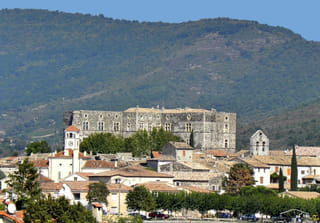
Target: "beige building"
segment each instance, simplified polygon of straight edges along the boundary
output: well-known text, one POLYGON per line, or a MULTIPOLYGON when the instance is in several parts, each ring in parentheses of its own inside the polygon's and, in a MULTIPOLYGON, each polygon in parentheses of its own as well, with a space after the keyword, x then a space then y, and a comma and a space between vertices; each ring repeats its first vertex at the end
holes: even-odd
POLYGON ((99 132, 111 133, 125 137, 129 137, 137 131, 142 130, 150 131, 154 128, 162 128, 166 131, 170 131, 175 135, 180 136, 186 143, 190 143, 190 136, 193 131, 194 144, 196 148, 209 149, 222 149, 230 151, 235 151, 236 147, 236 113, 218 112, 214 109, 208 110, 204 109, 180 108, 176 109, 142 108, 137 107, 135 108, 130 108, 124 111, 114 112, 116 111, 99 111, 81 110, 64 113, 64 126, 67 127, 73 125, 80 130, 80 140, 94 133, 101 133, 99 132))

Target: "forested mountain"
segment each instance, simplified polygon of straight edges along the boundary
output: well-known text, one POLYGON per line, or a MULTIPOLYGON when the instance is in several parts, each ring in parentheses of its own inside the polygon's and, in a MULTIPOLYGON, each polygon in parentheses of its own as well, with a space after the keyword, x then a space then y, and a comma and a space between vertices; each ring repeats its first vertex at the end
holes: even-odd
POLYGON ((15 10, 0 10, 0 134, 6 139, 15 138, 17 149, 21 148, 25 140, 45 139, 51 143, 61 141, 63 111, 79 109, 119 110, 138 105, 150 107, 158 105, 168 107, 201 107, 209 109, 213 107, 220 111, 237 112, 239 123, 254 122, 270 115, 317 99, 320 93, 319 85, 320 81, 320 43, 309 41, 287 29, 260 24, 256 22, 224 18, 210 19, 176 24, 172 23, 158 23, 116 20, 102 16, 96 16, 39 10, 15 10))

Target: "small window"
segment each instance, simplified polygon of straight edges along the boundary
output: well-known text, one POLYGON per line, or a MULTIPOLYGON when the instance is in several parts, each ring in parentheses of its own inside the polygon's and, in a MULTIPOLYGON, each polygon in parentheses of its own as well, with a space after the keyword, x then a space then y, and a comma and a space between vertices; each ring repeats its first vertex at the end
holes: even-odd
POLYGON ((304 175, 305 174, 305 170, 301 170, 301 174, 304 175))
POLYGON ((267 143, 263 142, 262 145, 262 150, 264 153, 265 149, 265 144, 267 143))
POLYGON ((127 124, 127 131, 129 131, 131 127, 131 123, 129 121, 127 124))
POLYGON ((104 129, 104 122, 98 122, 98 129, 99 131, 103 131, 104 129))
POLYGON ((225 148, 228 148, 228 140, 226 138, 225 143, 225 148))
POLYGON ((100 113, 99 118, 102 119, 103 117, 102 113, 101 115, 100 113))
POLYGON ((171 132, 171 123, 165 123, 165 131, 171 132))
POLYGON ((191 132, 192 130, 192 128, 191 123, 186 123, 185 129, 186 127, 186 132, 191 132))
POLYGON ((113 129, 115 132, 119 132, 120 130, 120 123, 118 122, 113 122, 113 129))
POLYGON ((88 130, 89 126, 89 125, 88 121, 84 121, 86 122, 83 122, 83 130, 88 130))
POLYGON ((75 193, 73 194, 74 196, 75 201, 76 200, 80 200, 80 193, 75 193))
POLYGON ((148 123, 148 131, 152 131, 152 127, 153 127, 152 123, 148 123))
POLYGON ((88 114, 85 113, 84 116, 84 118, 88 118, 88 114))
POLYGON ((142 122, 140 122, 139 127, 140 129, 144 129, 144 123, 142 122))

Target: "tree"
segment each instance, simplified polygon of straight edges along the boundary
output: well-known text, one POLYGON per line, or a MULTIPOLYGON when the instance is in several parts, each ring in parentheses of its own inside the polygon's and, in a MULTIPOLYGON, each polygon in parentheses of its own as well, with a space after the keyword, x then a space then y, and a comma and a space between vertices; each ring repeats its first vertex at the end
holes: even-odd
POLYGON ((239 193, 241 187, 246 186, 251 186, 255 183, 252 174, 253 176, 253 171, 247 164, 239 163, 234 165, 230 168, 230 170, 229 177, 224 180, 225 187, 228 192, 232 194, 236 194, 239 193))
POLYGON ((46 141, 41 141, 39 142, 33 142, 27 145, 27 147, 25 151, 27 155, 30 155, 32 153, 47 153, 51 152, 51 148, 50 147, 46 141))
POLYGON ((293 149, 291 163, 291 167, 290 184, 290 190, 292 191, 296 191, 297 189, 298 172, 297 168, 297 164, 296 155, 295 147, 293 144, 293 149))
POLYGON ((76 205, 71 205, 69 201, 64 197, 60 197, 57 199, 55 199, 50 196, 46 197, 43 197, 40 199, 33 202, 27 208, 24 213, 24 219, 23 219, 25 223, 42 222, 49 222, 70 223, 74 223, 79 222, 84 223, 88 222, 89 223, 95 223, 96 219, 93 216, 91 211, 86 209, 79 203, 76 205))
POLYGON ((128 207, 129 208, 140 211, 141 210, 148 211, 152 211, 155 209, 156 205, 155 199, 154 198, 150 192, 143 186, 137 186, 139 187, 135 187, 133 191, 129 191, 129 192, 127 195, 126 200, 128 207))
POLYGON ((109 194, 110 193, 105 183, 103 182, 99 182, 97 183, 93 183, 89 184, 89 191, 86 197, 89 202, 89 203, 96 202, 101 202, 107 205, 108 204, 107 197, 109 194))
POLYGON ((120 136, 116 136, 110 133, 96 133, 90 135, 81 142, 80 147, 80 151, 84 152, 82 151, 97 153, 114 153, 123 151, 124 147, 124 141, 122 137, 120 136))
POLYGON ((29 202, 35 200, 39 199, 41 194, 41 189, 39 183, 36 179, 37 179, 39 175, 37 172, 37 170, 30 161, 26 158, 22 163, 18 164, 18 170, 13 173, 8 175, 8 179, 6 182, 9 189, 5 191, 8 192, 11 199, 16 201, 16 205, 18 209, 22 209, 27 207, 29 202))
POLYGON ((284 192, 284 180, 283 175, 282 168, 280 168, 279 181, 279 190, 280 194, 282 192, 284 192))

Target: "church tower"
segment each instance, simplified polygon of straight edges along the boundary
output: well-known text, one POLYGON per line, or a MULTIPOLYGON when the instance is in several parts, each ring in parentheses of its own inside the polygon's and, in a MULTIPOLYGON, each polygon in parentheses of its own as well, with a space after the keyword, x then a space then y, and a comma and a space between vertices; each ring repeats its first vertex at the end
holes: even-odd
POLYGON ((64 152, 64 156, 70 156, 72 153, 72 173, 80 172, 80 168, 79 151, 80 139, 79 135, 80 131, 79 129, 73 126, 69 126, 66 130, 65 128, 65 135, 64 152))
POLYGON ((250 141, 250 154, 253 155, 269 155, 269 140, 267 136, 261 131, 263 130, 258 130, 251 136, 250 141))

